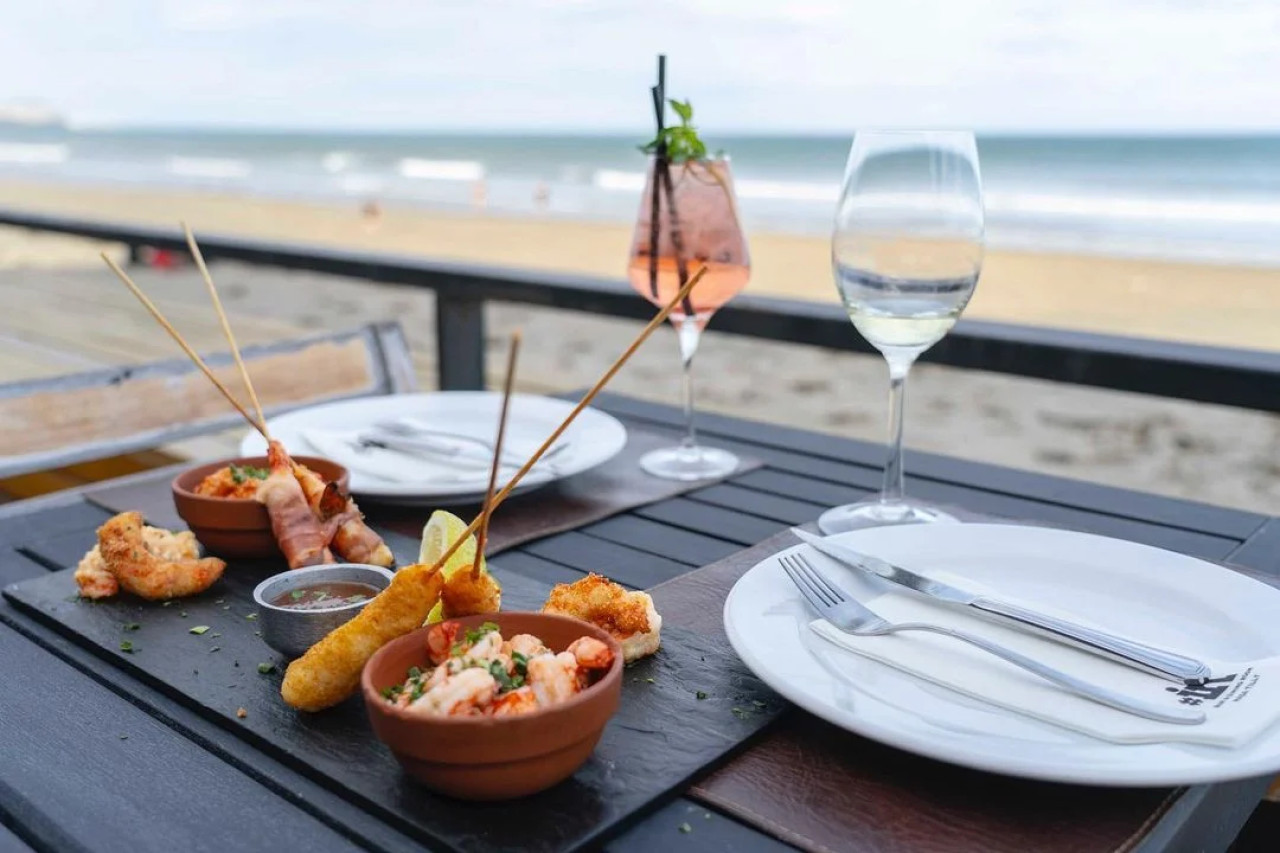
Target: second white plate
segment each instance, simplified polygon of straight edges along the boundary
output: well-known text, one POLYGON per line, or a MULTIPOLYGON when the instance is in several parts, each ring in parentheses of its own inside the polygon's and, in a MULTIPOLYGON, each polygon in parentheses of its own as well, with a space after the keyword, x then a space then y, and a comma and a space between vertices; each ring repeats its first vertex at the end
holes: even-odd
MULTIPOLYGON (((269 431, 293 453, 328 456, 351 469, 351 492, 384 502, 411 505, 445 505, 482 502, 487 484, 487 470, 480 466, 460 473, 442 464, 436 477, 427 474, 411 482, 390 481, 360 470, 358 457, 340 458, 336 454, 319 452, 305 439, 310 430, 341 432, 368 429, 378 422, 408 417, 442 431, 493 441, 501 404, 501 395, 493 392, 432 392, 354 399, 308 407, 268 420, 269 431)), ((554 465, 533 470, 522 482, 521 491, 581 473, 607 461, 623 449, 627 439, 626 429, 617 419, 595 408, 585 408, 561 438, 568 446, 554 457, 554 465)), ((571 412, 573 403, 534 395, 516 394, 512 397, 505 443, 507 451, 518 456, 529 456, 571 412)), ((253 432, 240 443, 243 456, 264 453, 266 441, 253 432)))
MULTIPOLYGON (((726 631, 737 653, 760 678, 795 704, 841 727, 892 746, 948 762, 999 773, 1060 782, 1118 786, 1184 785, 1251 777, 1280 771, 1280 725, 1237 750, 1181 744, 1120 745, 1095 739, 998 708, 919 679, 877 661, 845 653, 829 659, 806 626, 813 617, 774 557, 762 561, 739 579, 727 599, 724 612, 726 631)), ((1153 644, 1193 650, 1220 661, 1249 660, 1280 654, 1280 591, 1206 561, 1136 543, 1068 531, 1010 525, 940 524, 866 529, 834 537, 852 547, 927 575, 941 570, 1025 601, 1052 602, 1053 610, 1086 615, 1089 620, 1153 644)), ((823 560, 822 569, 848 591, 871 604, 877 595, 896 594, 891 585, 823 560)), ((808 555, 823 559, 803 544, 782 553, 804 549, 808 555)))

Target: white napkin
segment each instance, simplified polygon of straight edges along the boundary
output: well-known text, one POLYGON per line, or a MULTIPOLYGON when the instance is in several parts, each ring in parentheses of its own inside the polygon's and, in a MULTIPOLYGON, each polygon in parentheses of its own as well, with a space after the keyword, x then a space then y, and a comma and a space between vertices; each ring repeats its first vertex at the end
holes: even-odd
POLYGON ((336 431, 309 429, 300 431, 300 436, 320 454, 343 465, 352 471, 395 483, 418 484, 449 484, 474 482, 482 489, 488 477, 487 466, 468 461, 460 465, 453 460, 442 457, 438 460, 427 454, 413 454, 377 447, 355 449, 360 431, 336 431))
MULTIPOLYGON (((1148 720, 1080 697, 964 642, 918 630, 877 637, 861 637, 845 633, 823 619, 812 621, 809 628, 831 644, 982 701, 1107 741, 1122 743, 1184 742, 1235 749, 1257 736, 1280 718, 1280 657, 1235 664, 1206 660, 1220 676, 1199 687, 1181 687, 1171 682, 1049 640, 1043 639, 906 594, 888 593, 862 602, 889 622, 922 622, 972 633, 1097 684, 1139 698, 1188 705, 1204 711, 1207 721, 1198 725, 1181 725, 1148 720)), ((1017 602, 1034 608, 1033 602, 1017 602)))

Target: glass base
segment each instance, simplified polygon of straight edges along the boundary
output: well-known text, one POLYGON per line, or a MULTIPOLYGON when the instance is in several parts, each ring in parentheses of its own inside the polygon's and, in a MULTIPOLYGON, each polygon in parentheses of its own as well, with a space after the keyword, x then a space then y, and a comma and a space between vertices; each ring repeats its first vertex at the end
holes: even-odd
POLYGON ((956 518, 938 509, 907 499, 892 502, 875 499, 833 508, 823 513, 818 520, 818 527, 823 534, 828 535, 872 527, 894 525, 948 522, 957 522, 956 518))
POLYGON ((639 464, 642 469, 651 475, 659 478, 682 481, 693 481, 723 477, 732 473, 738 468, 739 458, 726 450, 696 446, 690 447, 678 446, 651 451, 640 458, 639 464))

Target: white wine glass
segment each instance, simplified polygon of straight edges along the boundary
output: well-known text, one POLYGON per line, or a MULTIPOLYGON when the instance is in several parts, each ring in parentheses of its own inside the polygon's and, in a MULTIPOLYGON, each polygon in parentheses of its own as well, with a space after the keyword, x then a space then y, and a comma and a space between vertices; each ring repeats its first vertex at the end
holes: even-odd
POLYGON ((833 270, 840 297, 857 331, 887 359, 889 374, 889 450, 882 490, 878 498, 827 510, 818 521, 820 529, 827 535, 870 526, 955 520, 946 513, 905 496, 902 449, 905 384, 911 366, 921 354, 947 334, 971 299, 981 270, 984 241, 984 214, 976 143, 972 132, 946 131, 858 131, 851 148, 831 241, 833 270))

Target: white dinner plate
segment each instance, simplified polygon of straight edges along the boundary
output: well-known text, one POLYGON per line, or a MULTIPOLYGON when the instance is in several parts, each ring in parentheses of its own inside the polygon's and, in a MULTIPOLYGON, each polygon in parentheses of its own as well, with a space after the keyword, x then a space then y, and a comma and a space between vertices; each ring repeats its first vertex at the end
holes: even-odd
MULTIPOLYGON (((453 505, 482 502, 486 491, 489 470, 483 465, 457 466, 448 461, 414 457, 413 480, 388 480, 371 471, 352 450, 347 455, 327 441, 324 453, 306 438, 319 432, 344 433, 371 428, 376 422, 409 418, 439 430, 494 441, 502 394, 491 392, 430 392, 354 399, 307 407, 268 420, 269 433, 294 454, 324 456, 350 468, 350 491, 386 503, 410 505, 453 505)), ((525 477, 517 491, 529 490, 588 470, 614 457, 627 444, 626 428, 615 418, 590 406, 582 411, 559 440, 568 446, 554 455, 553 463, 537 467, 525 477)), ((503 455, 529 456, 572 411, 573 403, 534 395, 512 395, 503 455)), ((242 456, 265 453, 265 440, 255 432, 245 436, 240 449, 242 456)), ((507 477, 515 471, 503 469, 507 477)))
MULTIPOLYGON (((725 602, 724 621, 731 644, 749 668, 780 694, 809 712, 860 735, 924 756, 987 771, 1058 782, 1116 786, 1184 785, 1258 776, 1280 771, 1280 724, 1238 749, 1181 744, 1122 745, 1099 740, 978 701, 870 659, 833 650, 806 627, 813 617, 774 556, 754 566, 735 585, 725 602)), ((1226 661, 1253 660, 1280 654, 1280 591, 1211 563, 1140 544, 1070 531, 1010 525, 940 524, 865 529, 832 537, 837 541, 924 574, 944 571, 1024 601, 1041 601, 1140 640, 1226 661)), ((836 565, 803 544, 783 552, 802 551, 851 594, 873 606, 875 596, 900 594, 893 585, 836 565)))

